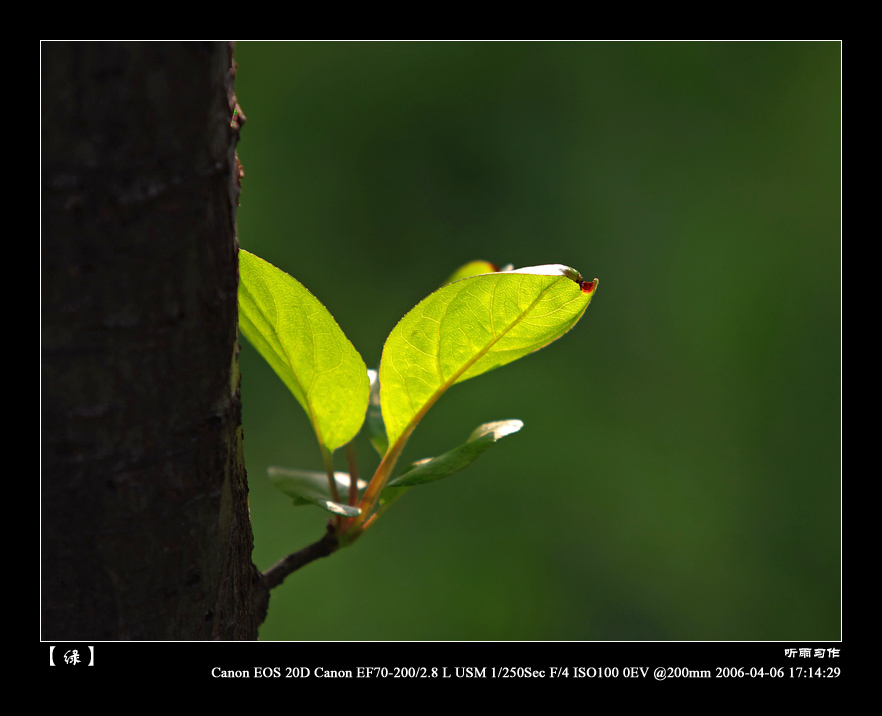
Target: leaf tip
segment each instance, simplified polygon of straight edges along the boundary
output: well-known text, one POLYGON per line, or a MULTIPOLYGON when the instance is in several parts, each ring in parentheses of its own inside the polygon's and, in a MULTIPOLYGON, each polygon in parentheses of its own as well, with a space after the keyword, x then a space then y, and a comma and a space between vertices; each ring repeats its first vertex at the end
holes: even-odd
POLYGON ((521 273, 537 275, 542 275, 563 276, 575 282, 584 292, 589 293, 596 287, 597 281, 596 277, 593 281, 584 281, 580 272, 573 268, 562 264, 548 264, 546 265, 534 266, 517 269, 504 269, 500 272, 509 273, 521 273))
POLYGON ((516 419, 503 421, 496 427, 495 432, 498 439, 517 432, 521 430, 524 425, 523 421, 516 419))
POLYGON ((599 279, 595 278, 590 281, 585 281, 581 282, 581 289, 583 293, 588 294, 592 294, 596 289, 599 283, 599 279))
POLYGON ((524 425, 523 421, 516 419, 497 421, 483 424, 474 430, 468 440, 473 440, 488 434, 492 435, 493 443, 501 438, 520 431, 524 425))

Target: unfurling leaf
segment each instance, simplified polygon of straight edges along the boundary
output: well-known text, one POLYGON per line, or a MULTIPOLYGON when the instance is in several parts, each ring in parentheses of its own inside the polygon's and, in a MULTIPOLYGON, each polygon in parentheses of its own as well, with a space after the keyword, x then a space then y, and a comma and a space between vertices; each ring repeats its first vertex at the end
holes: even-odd
POLYGON ((370 398, 366 418, 366 423, 371 443, 382 458, 388 448, 388 442, 386 434, 385 426, 383 421, 380 400, 380 391, 378 371, 374 370, 368 370, 368 374, 370 383, 370 398))
POLYGON ((408 467, 405 472, 389 481, 380 496, 379 502, 380 510, 384 511, 414 486, 436 481, 449 476, 467 467, 487 449, 501 438, 520 430, 524 424, 519 420, 506 420, 483 424, 474 430, 464 444, 438 457, 419 460, 408 467))
POLYGON ((519 420, 506 420, 483 424, 474 430, 464 444, 435 458, 418 461, 402 474, 388 481, 386 489, 424 484, 444 478, 468 466, 486 450, 500 439, 520 430, 523 426, 523 422, 519 420))
MULTIPOLYGON (((272 483, 278 490, 292 498, 296 506, 311 504, 318 506, 332 513, 354 518, 362 512, 359 508, 334 501, 331 495, 327 475, 323 472, 306 471, 270 466, 267 471, 272 483)), ((350 475, 344 472, 335 472, 334 477, 339 494, 347 494, 350 486, 350 475)), ((356 482, 359 492, 363 491, 368 484, 360 480, 356 482)))

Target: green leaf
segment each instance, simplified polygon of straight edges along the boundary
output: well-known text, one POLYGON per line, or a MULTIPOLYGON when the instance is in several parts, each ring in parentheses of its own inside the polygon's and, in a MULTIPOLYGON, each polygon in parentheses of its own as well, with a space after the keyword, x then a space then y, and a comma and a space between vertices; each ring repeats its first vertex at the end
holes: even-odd
POLYGON ((387 482, 386 491, 404 487, 424 484, 444 478, 468 466, 487 449, 503 437, 519 431, 524 425, 521 420, 507 420, 486 423, 475 429, 464 444, 437 457, 416 462, 407 471, 387 482))
MULTIPOLYGON (((267 471, 272 483, 279 491, 293 498, 295 506, 306 505, 315 505, 335 514, 351 517, 361 514, 360 508, 334 501, 331 495, 327 476, 325 472, 306 471, 270 466, 267 471)), ((335 472, 334 477, 339 494, 348 494, 350 482, 350 474, 343 472, 335 472)), ((356 483, 359 491, 363 491, 368 484, 360 480, 356 483)))
POLYGON ((423 300, 403 318, 390 334, 384 347, 380 370, 382 413, 389 443, 399 451, 422 416, 449 387, 520 358, 543 347, 563 335, 580 319, 596 291, 597 281, 585 282, 576 270, 562 265, 548 265, 470 277, 444 286, 423 300))
POLYGON ((364 420, 370 392, 367 370, 361 357, 324 306, 301 284, 289 275, 249 252, 239 250, 239 325, 244 335, 269 363, 305 410, 323 449, 329 453, 351 440, 358 432, 364 420))
MULTIPOLYGON (((382 457, 388 449, 388 442, 385 427, 383 420, 380 399, 380 388, 378 371, 368 370, 371 390, 366 422, 372 444, 382 457)), ((461 266, 447 278, 443 285, 477 275, 496 272, 500 270, 497 266, 487 261, 475 260, 461 266)), ((510 270, 513 266, 509 265, 502 270, 510 270)))

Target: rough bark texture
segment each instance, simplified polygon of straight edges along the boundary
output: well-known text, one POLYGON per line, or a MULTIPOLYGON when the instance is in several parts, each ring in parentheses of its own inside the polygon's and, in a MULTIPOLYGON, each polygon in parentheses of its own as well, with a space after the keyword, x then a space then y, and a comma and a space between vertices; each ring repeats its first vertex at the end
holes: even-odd
POLYGON ((254 639, 258 630, 251 604, 262 584, 251 562, 252 540, 242 446, 237 355, 237 244, 235 223, 239 189, 232 45, 225 43, 48 43, 42 45, 42 635, 44 640, 143 640, 254 639))

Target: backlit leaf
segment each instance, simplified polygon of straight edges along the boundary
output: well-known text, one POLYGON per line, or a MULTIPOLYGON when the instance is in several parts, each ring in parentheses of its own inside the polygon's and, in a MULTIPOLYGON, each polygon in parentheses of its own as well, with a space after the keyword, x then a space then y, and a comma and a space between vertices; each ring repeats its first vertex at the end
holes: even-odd
POLYGON ((326 308, 301 284, 286 273, 247 251, 239 250, 239 324, 243 334, 269 363, 304 409, 323 449, 329 453, 351 440, 358 432, 364 420, 370 392, 366 365, 326 308))
POLYGON ((390 334, 385 344, 380 369, 380 399, 389 445, 402 444, 428 409, 451 386, 513 361, 547 345, 564 334, 580 319, 596 291, 597 281, 583 282, 578 272, 563 265, 549 265, 475 276, 445 285, 422 301, 403 318, 390 334))

